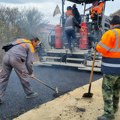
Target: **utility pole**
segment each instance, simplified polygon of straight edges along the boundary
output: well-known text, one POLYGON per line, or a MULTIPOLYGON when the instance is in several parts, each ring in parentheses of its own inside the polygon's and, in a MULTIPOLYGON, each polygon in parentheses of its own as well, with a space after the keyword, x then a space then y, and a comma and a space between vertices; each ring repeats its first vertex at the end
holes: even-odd
MULTIPOLYGON (((64 19, 64 4, 65 4, 65 0, 62 0, 62 16, 61 19, 62 19, 62 44, 64 43, 64 39, 65 39, 64 25, 65 25, 65 19, 64 19)), ((63 46, 63 45, 62 46, 63 46)))
POLYGON ((64 8, 65 0, 62 0, 62 29, 64 29, 65 20, 64 19, 64 8))

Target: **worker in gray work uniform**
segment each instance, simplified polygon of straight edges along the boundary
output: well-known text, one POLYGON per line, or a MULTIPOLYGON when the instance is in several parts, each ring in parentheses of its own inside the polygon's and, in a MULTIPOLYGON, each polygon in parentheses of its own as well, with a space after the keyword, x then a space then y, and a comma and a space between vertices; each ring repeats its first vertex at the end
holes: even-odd
POLYGON ((37 37, 29 40, 25 39, 21 39, 21 38, 11 43, 15 45, 9 50, 8 50, 3 58, 3 62, 2 66, 3 66, 2 70, 0 72, 0 104, 4 103, 3 102, 3 97, 5 93, 6 88, 8 83, 8 80, 12 70, 13 67, 14 69, 17 74, 19 78, 26 95, 26 98, 30 98, 37 97, 38 95, 38 93, 32 91, 31 87, 30 86, 29 80, 29 76, 34 77, 32 66, 34 58, 34 54, 35 48, 38 44, 39 43, 39 39, 37 37), (30 75, 27 75, 28 74, 30 75))

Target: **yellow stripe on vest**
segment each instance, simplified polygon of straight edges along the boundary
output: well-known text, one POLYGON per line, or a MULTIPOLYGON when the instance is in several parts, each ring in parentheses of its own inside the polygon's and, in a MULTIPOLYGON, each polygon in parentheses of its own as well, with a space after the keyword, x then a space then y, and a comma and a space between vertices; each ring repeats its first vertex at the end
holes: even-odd
POLYGON ((35 50, 32 44, 31 45, 31 41, 26 39, 17 39, 16 43, 18 44, 21 43, 23 44, 19 44, 25 48, 27 48, 27 46, 25 45, 29 45, 29 47, 32 54, 33 52, 34 54, 35 50), (22 43, 23 42, 25 43, 22 43), (26 43, 27 43, 28 44, 26 44, 26 43))

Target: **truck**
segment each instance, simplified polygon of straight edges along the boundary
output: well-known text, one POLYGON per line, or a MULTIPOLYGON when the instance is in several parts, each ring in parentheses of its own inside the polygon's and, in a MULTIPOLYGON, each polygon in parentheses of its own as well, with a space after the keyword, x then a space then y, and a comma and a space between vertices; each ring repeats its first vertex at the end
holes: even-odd
MULTIPOLYGON (((85 7, 84 8, 83 14, 81 14, 81 28, 77 33, 76 31, 76 36, 77 38, 76 43, 74 47, 74 50, 71 54, 71 52, 68 48, 68 43, 66 39, 64 27, 65 21, 65 13, 64 8, 65 0, 64 0, 62 0, 62 15, 60 19, 61 23, 61 24, 56 25, 50 32, 48 37, 48 41, 50 46, 50 49, 47 50, 43 56, 39 55, 39 57, 43 59, 37 64, 44 66, 58 66, 73 67, 81 70, 85 70, 90 71, 92 66, 94 53, 95 51, 95 47, 96 43, 98 43, 102 35, 105 31, 109 30, 110 26, 110 17, 105 15, 105 6, 106 2, 114 1, 112 0, 70 0, 66 0, 67 1, 77 4, 81 4, 85 7), (104 5, 101 15, 101 22, 99 22, 99 19, 93 20, 91 20, 89 12, 95 2, 99 3, 103 1, 104 5), (90 8, 87 8, 87 4, 88 6, 92 5, 91 6, 90 8)), ((94 68, 94 71, 100 72, 101 70, 101 56, 98 52, 96 55, 96 56, 94 68)))

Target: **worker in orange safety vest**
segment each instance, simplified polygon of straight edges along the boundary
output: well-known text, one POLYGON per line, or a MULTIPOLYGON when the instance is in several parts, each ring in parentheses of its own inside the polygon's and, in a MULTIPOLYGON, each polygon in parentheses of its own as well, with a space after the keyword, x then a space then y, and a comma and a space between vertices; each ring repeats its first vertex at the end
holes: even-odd
POLYGON ((102 59, 101 70, 103 74, 102 89, 104 104, 104 114, 102 116, 98 117, 98 120, 113 120, 115 116, 114 115, 118 110, 119 105, 120 89, 120 17, 116 15, 115 15, 111 21, 110 23, 110 27, 111 29, 104 33, 100 41, 96 46, 96 50, 100 53, 102 54, 102 59))
POLYGON ((99 25, 100 23, 102 18, 102 14, 104 7, 104 2, 100 1, 99 1, 98 5, 93 5, 90 10, 90 14, 91 18, 93 21, 97 21, 98 20, 99 25))

